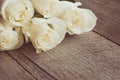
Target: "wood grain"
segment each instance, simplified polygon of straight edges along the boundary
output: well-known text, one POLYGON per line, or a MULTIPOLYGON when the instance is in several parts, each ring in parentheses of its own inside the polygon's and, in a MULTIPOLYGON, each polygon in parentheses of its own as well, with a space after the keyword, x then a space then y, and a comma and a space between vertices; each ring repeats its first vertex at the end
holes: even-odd
POLYGON ((57 80, 55 78, 51 76, 47 73, 45 72, 47 71, 45 71, 41 68, 35 64, 33 63, 35 62, 33 62, 29 59, 23 54, 21 54, 23 53, 19 50, 15 51, 9 51, 8 53, 11 57, 15 58, 13 59, 15 60, 25 69, 33 76, 38 80, 57 80))
POLYGON ((103 36, 105 36, 107 38, 120 45, 120 14, 119 16, 120 12, 120 0, 77 0, 75 1, 79 1, 83 3, 84 4, 80 7, 87 8, 93 10, 96 14, 98 18, 98 22, 96 28, 93 30, 103 36))
MULTIPOLYGON (((90 33, 83 34, 79 36, 67 36, 63 43, 56 48, 50 51, 39 54, 36 54, 35 51, 31 45, 27 46, 25 46, 21 49, 18 51, 13 52, 15 53, 19 53, 20 51, 22 55, 23 54, 27 57, 37 65, 43 69, 54 77, 59 80, 74 80, 72 79, 79 80, 119 80, 120 78, 120 66, 119 62, 120 58, 120 47, 117 45, 93 32, 88 32, 90 33)), ((13 56, 14 58, 14 55, 13 56)))
POLYGON ((9 56, 4 52, 0 52, 0 80, 35 80, 35 78, 34 78, 26 71, 17 63, 9 56))
POLYGON ((36 54, 34 49, 32 45, 31 44, 25 45, 21 48, 17 50, 5 52, 1 52, 0 55, 0 80, 120 80, 120 46, 116 45, 120 43, 120 36, 119 38, 120 30, 120 22, 119 24, 120 18, 120 9, 119 4, 120 6, 120 0, 91 0, 78 0, 76 1, 80 1, 84 4, 81 7, 87 8, 93 10, 98 17, 98 22, 96 28, 93 30, 96 32, 90 32, 82 34, 78 36, 71 36, 67 35, 65 41, 64 39, 63 43, 58 46, 54 49, 50 51, 41 53, 42 54, 36 54), (106 38, 102 37, 105 36, 106 38), (114 41, 115 43, 111 42, 114 41))

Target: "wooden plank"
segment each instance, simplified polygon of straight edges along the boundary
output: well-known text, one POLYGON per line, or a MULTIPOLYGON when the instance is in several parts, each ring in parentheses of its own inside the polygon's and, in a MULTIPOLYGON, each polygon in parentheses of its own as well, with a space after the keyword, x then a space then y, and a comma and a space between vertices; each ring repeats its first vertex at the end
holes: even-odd
POLYGON ((4 52, 0 52, 0 80, 35 80, 35 78, 34 78, 26 71, 17 63, 9 56, 4 52))
POLYGON ((30 71, 28 72, 38 80, 57 80, 55 78, 51 76, 47 73, 45 72, 47 71, 45 71, 38 66, 36 64, 32 63, 32 61, 28 59, 25 55, 23 55, 21 51, 19 49, 16 51, 8 51, 8 54, 12 57, 20 64, 21 64, 22 68, 23 67, 28 71, 30 71))
POLYGON ((79 36, 67 36, 67 37, 62 44, 61 44, 56 48, 50 51, 39 54, 36 54, 35 51, 31 45, 27 46, 24 46, 23 48, 15 52, 17 53, 21 52, 21 54, 23 54, 27 57, 37 65, 41 67, 43 69, 48 73, 55 77, 56 79, 61 80, 74 80, 72 79, 79 80, 119 80, 120 78, 120 66, 119 62, 120 58, 120 47, 117 45, 93 32, 88 32, 90 33, 86 33, 79 36))
POLYGON ((119 38, 120 30, 120 21, 119 23, 120 19, 120 14, 119 16, 120 12, 120 6, 119 8, 120 3, 120 0, 77 0, 75 1, 79 1, 83 3, 83 6, 81 7, 87 8, 93 10, 96 14, 98 18, 98 22, 96 27, 94 31, 102 35, 111 40, 120 45, 120 36, 119 38))
MULTIPOLYGON (((64 41, 64 42, 54 49, 50 51, 39 54, 36 54, 35 51, 31 45, 29 43, 29 46, 25 46, 19 50, 13 51, 8 52, 11 57, 15 59, 17 63, 18 63, 27 71, 34 77, 37 79, 44 80, 56 80, 54 79, 63 80, 120 80, 120 62, 119 64, 120 58, 120 46, 117 45, 108 40, 93 32, 88 32, 90 33, 86 33, 79 36, 67 36, 67 37, 64 41)), ((115 3, 117 7, 110 7, 110 6, 114 5, 112 0, 108 2, 109 5, 107 6, 105 5, 107 2, 102 0, 98 1, 98 0, 89 1, 85 0, 80 0, 83 2, 83 6, 81 7, 85 7, 93 10, 97 15, 99 17, 97 26, 95 30, 96 32, 101 34, 114 41, 119 44, 119 34, 118 36, 119 30, 119 20, 119 16, 117 10, 114 11, 115 8, 119 9, 118 4, 118 0, 115 3), (111 13, 111 12, 115 12, 115 13, 111 13), (115 15, 112 17, 110 16, 115 15)), ((5 70, 4 72, 3 68, 4 67, 0 68, 0 78, 7 74, 5 70)), ((15 75, 16 77, 16 73, 14 74, 13 73, 12 77, 15 75)), ((7 71, 8 70, 11 68, 7 67, 7 71)), ((12 69, 16 67, 14 65, 12 69)), ((7 77, 11 78, 11 75, 7 77)), ((3 63, 1 64, 7 64, 5 63, 1 62, 3 63)), ((12 70, 9 71, 10 74, 12 70)), ((18 77, 14 79, 16 80, 18 77)), ((5 61, 6 63, 6 58, 5 61)), ((4 79, 5 80, 6 76, 4 79)))

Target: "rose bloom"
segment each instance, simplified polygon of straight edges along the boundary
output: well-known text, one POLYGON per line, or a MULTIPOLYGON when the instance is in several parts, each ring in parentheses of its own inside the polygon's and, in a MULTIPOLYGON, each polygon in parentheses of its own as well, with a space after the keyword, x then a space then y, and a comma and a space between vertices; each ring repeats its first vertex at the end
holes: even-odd
POLYGON ((0 51, 7 50, 11 50, 20 48, 23 44, 24 42, 24 40, 22 32, 20 28, 15 28, 13 31, 13 29, 9 24, 0 22, 0 51))
POLYGON ((29 23, 24 27, 22 27, 22 29, 27 41, 29 41, 27 40, 31 41, 36 50, 37 53, 40 53, 42 51, 46 51, 50 50, 54 48, 59 44, 61 43, 65 36, 66 32, 66 28, 65 23, 61 20, 57 18, 46 19, 40 18, 33 18, 31 22, 29 23))
POLYGON ((94 28, 96 24, 97 18, 93 12, 91 10, 79 8, 70 8, 67 12, 62 18, 61 16, 62 20, 64 20, 67 26, 67 30, 69 34, 73 35, 74 34, 80 34, 84 32, 88 32, 94 29, 94 28))
POLYGON ((34 14, 34 10, 32 5, 30 1, 28 0, 5 0, 3 3, 2 7, 1 8, 1 13, 3 17, 4 20, 11 23, 12 25, 17 26, 23 26, 23 24, 27 23, 30 19, 31 21, 31 17, 32 18, 34 14))

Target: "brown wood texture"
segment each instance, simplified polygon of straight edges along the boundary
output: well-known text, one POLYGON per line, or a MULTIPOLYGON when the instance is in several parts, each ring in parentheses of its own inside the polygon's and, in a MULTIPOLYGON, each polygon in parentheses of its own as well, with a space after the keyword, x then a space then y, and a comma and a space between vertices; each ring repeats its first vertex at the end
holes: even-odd
POLYGON ((25 70, 16 62, 15 63, 14 59, 12 59, 9 55, 4 52, 0 52, 0 80, 35 80, 35 78, 34 78, 25 70))
POLYGON ((82 34, 78 36, 71 36, 67 35, 65 40, 59 45, 54 49, 50 51, 41 53, 42 54, 37 54, 36 55, 35 50, 31 44, 24 45, 23 47, 17 50, 4 52, 0 52, 0 80, 120 80, 120 46, 112 42, 113 41, 119 44, 120 43, 119 39, 120 39, 119 35, 120 15, 119 17, 120 11, 120 6, 119 8, 120 1, 118 0, 78 0, 76 1, 80 1, 84 4, 83 5, 82 7, 90 9, 94 11, 98 17, 98 22, 94 32, 90 32, 82 34), (102 37, 105 36, 106 38, 102 37))
MULTIPOLYGON (((56 79, 61 80, 101 80, 119 80, 120 78, 120 56, 120 47, 112 42, 93 32, 88 32, 90 33, 86 33, 79 36, 67 36, 63 43, 54 49, 50 51, 39 54, 36 54, 34 48, 29 43, 29 46, 27 45, 18 50, 14 51, 10 51, 9 54, 10 55, 15 58, 19 63, 20 61, 22 65, 23 64, 25 63, 18 58, 21 56, 16 56, 19 52, 20 54, 18 55, 25 55, 28 59, 41 68, 56 79)), ((31 71, 33 74, 35 73, 31 71)), ((24 64, 27 65, 29 64, 24 64)))
POLYGON ((87 8, 93 10, 96 14, 98 18, 98 22, 96 27, 94 31, 102 35, 103 36, 104 36, 109 39, 120 45, 120 0, 77 0, 75 1, 79 1, 83 3, 84 4, 80 7, 87 8))
POLYGON ((43 69, 35 64, 34 62, 29 59, 23 54, 22 53, 20 50, 17 50, 17 52, 15 51, 10 51, 6 53, 10 53, 8 54, 17 62, 26 70, 36 79, 41 80, 57 80, 49 74, 43 69))

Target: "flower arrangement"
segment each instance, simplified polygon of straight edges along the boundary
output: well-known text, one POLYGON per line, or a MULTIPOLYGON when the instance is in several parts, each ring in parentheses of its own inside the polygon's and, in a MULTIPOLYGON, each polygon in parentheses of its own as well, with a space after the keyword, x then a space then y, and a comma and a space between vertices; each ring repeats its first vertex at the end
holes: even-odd
POLYGON ((79 2, 72 3, 74 2, 67 1, 51 0, 4 0, 2 5, 1 6, 0 30, 0 49, 1 51, 6 50, 12 50, 20 48, 24 43, 32 43, 35 48, 37 53, 39 53, 42 51, 46 51, 50 50, 54 48, 62 42, 65 37, 66 33, 70 34, 71 35, 78 35, 85 32, 88 32, 94 29, 95 26, 97 21, 97 17, 95 15, 91 10, 82 8, 77 8, 83 4, 79 2))

